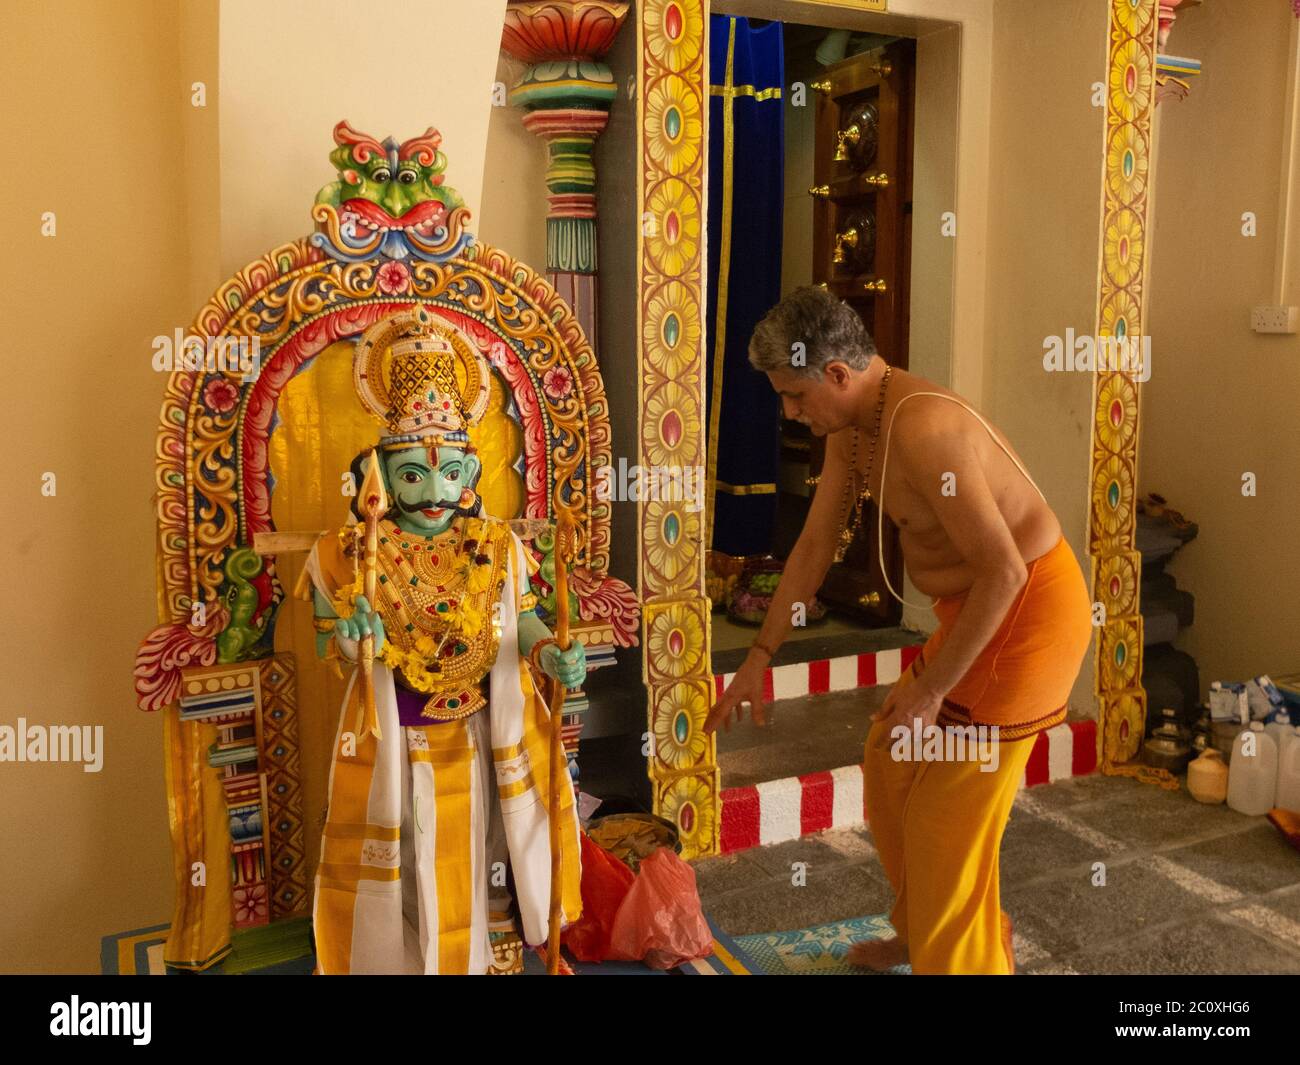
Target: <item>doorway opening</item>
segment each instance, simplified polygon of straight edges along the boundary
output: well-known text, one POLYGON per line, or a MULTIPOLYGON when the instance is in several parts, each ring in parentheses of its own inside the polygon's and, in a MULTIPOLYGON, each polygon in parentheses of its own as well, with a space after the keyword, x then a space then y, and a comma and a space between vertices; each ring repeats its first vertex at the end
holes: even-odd
MULTIPOLYGON (((785 22, 717 13, 711 21, 708 192, 709 289, 706 316, 708 475, 706 495, 707 588, 712 604, 712 669, 719 689, 745 659, 816 491, 826 443, 799 422, 785 420, 767 378, 747 366, 748 335, 767 309, 800 286, 820 285, 857 311, 885 362, 946 385, 949 381, 954 240, 941 229, 955 195, 958 27, 942 22, 920 39, 877 31, 870 14, 858 13, 851 26, 785 22)), ((887 589, 878 559, 874 503, 867 503, 857 532, 772 661, 770 698, 781 701, 779 727, 718 733, 718 758, 724 790, 858 764, 873 696, 861 690, 891 683, 925 637, 924 623, 904 616, 887 589)), ((907 595, 896 531, 885 522, 883 550, 889 581, 907 595)))

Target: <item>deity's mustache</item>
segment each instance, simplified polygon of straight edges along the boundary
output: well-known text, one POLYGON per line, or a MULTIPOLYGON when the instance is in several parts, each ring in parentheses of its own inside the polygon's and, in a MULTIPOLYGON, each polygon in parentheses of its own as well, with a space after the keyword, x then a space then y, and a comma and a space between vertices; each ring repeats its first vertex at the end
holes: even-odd
POLYGON ((462 507, 459 498, 450 501, 444 500, 436 503, 432 500, 425 500, 409 503, 399 498, 396 501, 399 508, 407 514, 436 509, 454 511, 459 513, 466 512, 468 508, 462 507))

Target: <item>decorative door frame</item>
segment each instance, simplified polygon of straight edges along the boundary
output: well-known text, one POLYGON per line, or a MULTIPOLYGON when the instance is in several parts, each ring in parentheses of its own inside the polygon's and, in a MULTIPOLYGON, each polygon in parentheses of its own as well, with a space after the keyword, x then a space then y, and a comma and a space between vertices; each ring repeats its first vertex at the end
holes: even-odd
MULTIPOLYGON (((639 420, 638 465, 703 471, 706 465, 703 329, 705 270, 706 61, 708 44, 707 0, 637 0, 638 63, 636 92, 638 143, 638 396, 639 420)), ((721 805, 715 742, 702 728, 712 702, 710 601, 705 593, 703 521, 680 500, 638 500, 638 591, 642 606, 642 676, 649 693, 649 772, 655 811, 678 825, 685 857, 716 853, 721 805)))
MULTIPOLYGON (((1091 454, 1088 551, 1090 555, 1093 603, 1105 610, 1095 646, 1095 688, 1098 712, 1099 763, 1103 772, 1141 776, 1166 781, 1169 776, 1135 765, 1145 730, 1147 696, 1142 686, 1143 626, 1139 608, 1141 557, 1135 546, 1136 484, 1141 388, 1135 374, 1098 369, 1095 375, 1091 454)), ((1108 50, 1101 242, 1099 254, 1097 336, 1141 342, 1146 319, 1146 285, 1149 268, 1149 183, 1156 89, 1159 0, 1108 0, 1108 50)))
MULTIPOLYGON (((703 329, 706 195, 708 0, 641 0, 636 4, 638 163, 638 332, 639 463, 643 466, 706 466, 703 329)), ((720 777, 714 740, 701 730, 712 701, 710 607, 704 588, 704 531, 698 517, 669 501, 638 502, 638 592, 643 605, 643 679, 648 688, 649 768, 656 812, 678 824, 687 856, 716 853, 720 823, 720 777)), ((1141 685, 1142 625, 1138 604, 1140 559, 1134 544, 1139 385, 1132 373, 1097 371, 1089 475, 1088 547, 1093 601, 1106 607, 1094 651, 1100 763, 1107 772, 1132 772, 1145 721, 1146 694, 1141 685)), ((1140 338, 1145 318, 1150 151, 1153 121, 1159 0, 1109 0, 1101 245, 1098 270, 1097 335, 1140 338)))

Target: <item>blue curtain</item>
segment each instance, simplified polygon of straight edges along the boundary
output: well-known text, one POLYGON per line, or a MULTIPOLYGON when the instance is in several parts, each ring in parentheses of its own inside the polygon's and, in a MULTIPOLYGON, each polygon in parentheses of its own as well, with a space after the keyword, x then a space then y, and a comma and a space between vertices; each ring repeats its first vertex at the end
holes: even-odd
POLYGON ((775 21, 755 30, 745 19, 711 15, 708 186, 708 279, 705 330, 707 348, 706 402, 709 449, 709 480, 706 497, 713 549, 737 556, 769 551, 776 512, 776 482, 779 452, 779 402, 765 375, 752 370, 747 359, 748 342, 755 324, 780 297, 784 169, 783 26, 775 21))

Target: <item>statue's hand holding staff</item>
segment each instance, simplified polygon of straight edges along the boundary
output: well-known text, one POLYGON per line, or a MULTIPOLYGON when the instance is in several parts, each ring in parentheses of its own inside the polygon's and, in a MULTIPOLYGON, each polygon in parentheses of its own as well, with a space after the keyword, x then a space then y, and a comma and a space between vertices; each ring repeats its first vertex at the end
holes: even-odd
MULTIPOLYGON (((373 636, 373 653, 377 655, 382 650, 385 640, 385 633, 381 617, 372 607, 364 595, 357 595, 353 602, 354 611, 351 617, 338 619, 334 626, 334 632, 337 637, 353 641, 359 644, 368 636, 373 636)), ((355 658, 354 654, 346 656, 350 658, 355 658)), ((340 651, 345 649, 340 645, 340 651)))
POLYGON ((562 651, 557 644, 549 644, 541 651, 540 662, 547 675, 568 688, 576 688, 584 682, 587 672, 585 650, 581 642, 574 640, 568 649, 562 651))

